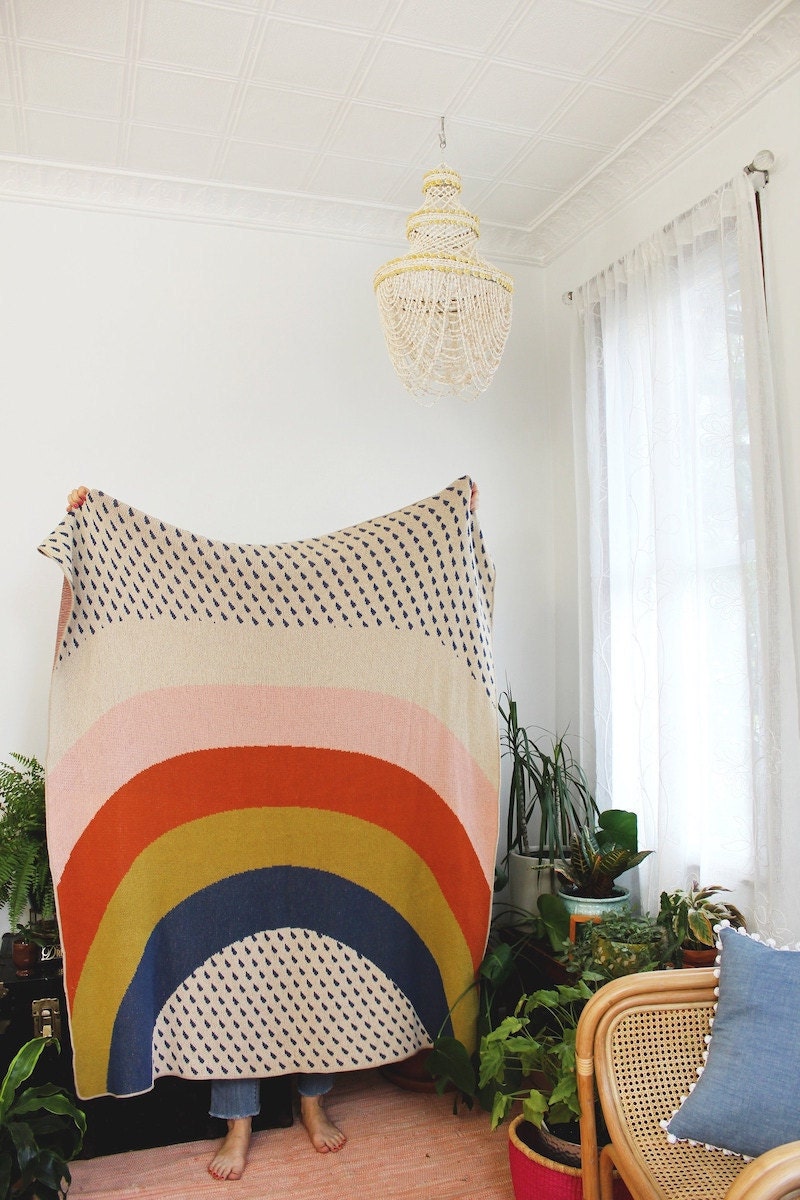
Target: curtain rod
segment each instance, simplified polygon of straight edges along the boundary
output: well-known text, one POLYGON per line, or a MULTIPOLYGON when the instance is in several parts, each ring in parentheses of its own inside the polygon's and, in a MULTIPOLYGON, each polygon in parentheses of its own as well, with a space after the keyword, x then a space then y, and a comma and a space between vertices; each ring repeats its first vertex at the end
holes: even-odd
MULTIPOLYGON (((769 181, 769 174, 775 162, 775 155, 769 150, 763 150, 756 153, 750 163, 745 166, 744 170, 747 175, 760 174, 764 177, 762 186, 766 186, 769 181)), ((562 293, 562 302, 566 305, 571 305, 574 297, 573 290, 562 293)))

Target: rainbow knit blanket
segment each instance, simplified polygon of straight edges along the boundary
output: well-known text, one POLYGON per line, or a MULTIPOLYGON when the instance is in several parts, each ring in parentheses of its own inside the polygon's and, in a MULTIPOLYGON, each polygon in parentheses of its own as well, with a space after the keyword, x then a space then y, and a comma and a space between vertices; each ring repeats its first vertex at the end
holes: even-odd
POLYGON ((491 637, 494 571, 469 503, 471 482, 466 477, 419 504, 323 537, 269 546, 231 544, 195 536, 94 490, 39 548, 64 571, 65 581, 52 683, 47 778, 48 849, 56 888, 77 1090, 80 1097, 141 1094, 164 1074, 188 1078, 264 1077, 292 1072, 353 1070, 399 1061, 430 1045, 442 1025, 469 1044, 474 1040, 475 992, 451 1008, 475 975, 487 938, 497 829, 499 754, 491 637))

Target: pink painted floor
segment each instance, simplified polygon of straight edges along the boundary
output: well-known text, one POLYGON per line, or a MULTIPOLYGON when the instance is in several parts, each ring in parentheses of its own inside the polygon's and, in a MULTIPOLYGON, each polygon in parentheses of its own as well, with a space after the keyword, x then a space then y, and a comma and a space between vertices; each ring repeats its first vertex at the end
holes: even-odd
POLYGON ((205 1170, 217 1142, 198 1142, 73 1162, 70 1200, 91 1196, 92 1200, 190 1200, 228 1196, 233 1200, 445 1200, 513 1200, 508 1161, 506 1127, 491 1133, 487 1114, 479 1110, 452 1115, 452 1098, 404 1091, 383 1080, 377 1072, 370 1071, 341 1076, 327 1104, 331 1117, 348 1136, 347 1145, 335 1155, 315 1153, 299 1120, 289 1129, 267 1130, 254 1135, 248 1167, 241 1181, 218 1183, 205 1170))

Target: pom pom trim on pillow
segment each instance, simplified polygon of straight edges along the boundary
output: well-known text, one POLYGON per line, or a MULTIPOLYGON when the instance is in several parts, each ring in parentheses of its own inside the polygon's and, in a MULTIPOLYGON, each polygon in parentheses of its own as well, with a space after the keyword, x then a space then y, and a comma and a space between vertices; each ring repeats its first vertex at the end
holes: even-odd
POLYGON ((670 1143, 681 1142, 749 1160, 775 1145, 800 1138, 800 1091, 796 1082, 800 1068, 800 1015, 796 1016, 785 989, 796 995, 800 985, 800 957, 791 963, 772 958, 771 951, 797 953, 800 945, 777 947, 773 939, 766 940, 724 921, 715 927, 718 952, 716 974, 723 983, 723 1010, 720 1024, 720 986, 715 989, 717 999, 709 1023, 706 1045, 696 1084, 692 1083, 671 1118, 660 1122, 670 1143), (741 945, 736 953, 730 948, 738 943, 738 936, 770 953, 752 950, 741 945), (777 1113, 770 1114, 770 1103, 784 1082, 777 1113), (757 1080, 755 1090, 748 1085, 754 1076, 757 1080), (761 974, 769 981, 762 988, 761 974), (788 997, 782 1004, 781 991, 788 997), (776 1018, 771 1020, 771 1004, 776 1018))

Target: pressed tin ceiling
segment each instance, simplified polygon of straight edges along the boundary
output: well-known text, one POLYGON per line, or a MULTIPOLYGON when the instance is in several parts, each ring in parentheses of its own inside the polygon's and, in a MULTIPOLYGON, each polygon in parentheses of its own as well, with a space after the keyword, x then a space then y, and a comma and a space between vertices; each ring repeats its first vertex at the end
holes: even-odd
POLYGON ((488 256, 544 265, 590 227, 800 66, 800 0, 0 0, 0 198, 347 237, 390 244, 402 242, 407 213, 419 204, 422 173, 444 159, 463 175, 463 203, 481 216, 482 248, 488 256), (447 149, 439 152, 440 116, 446 117, 447 149))

